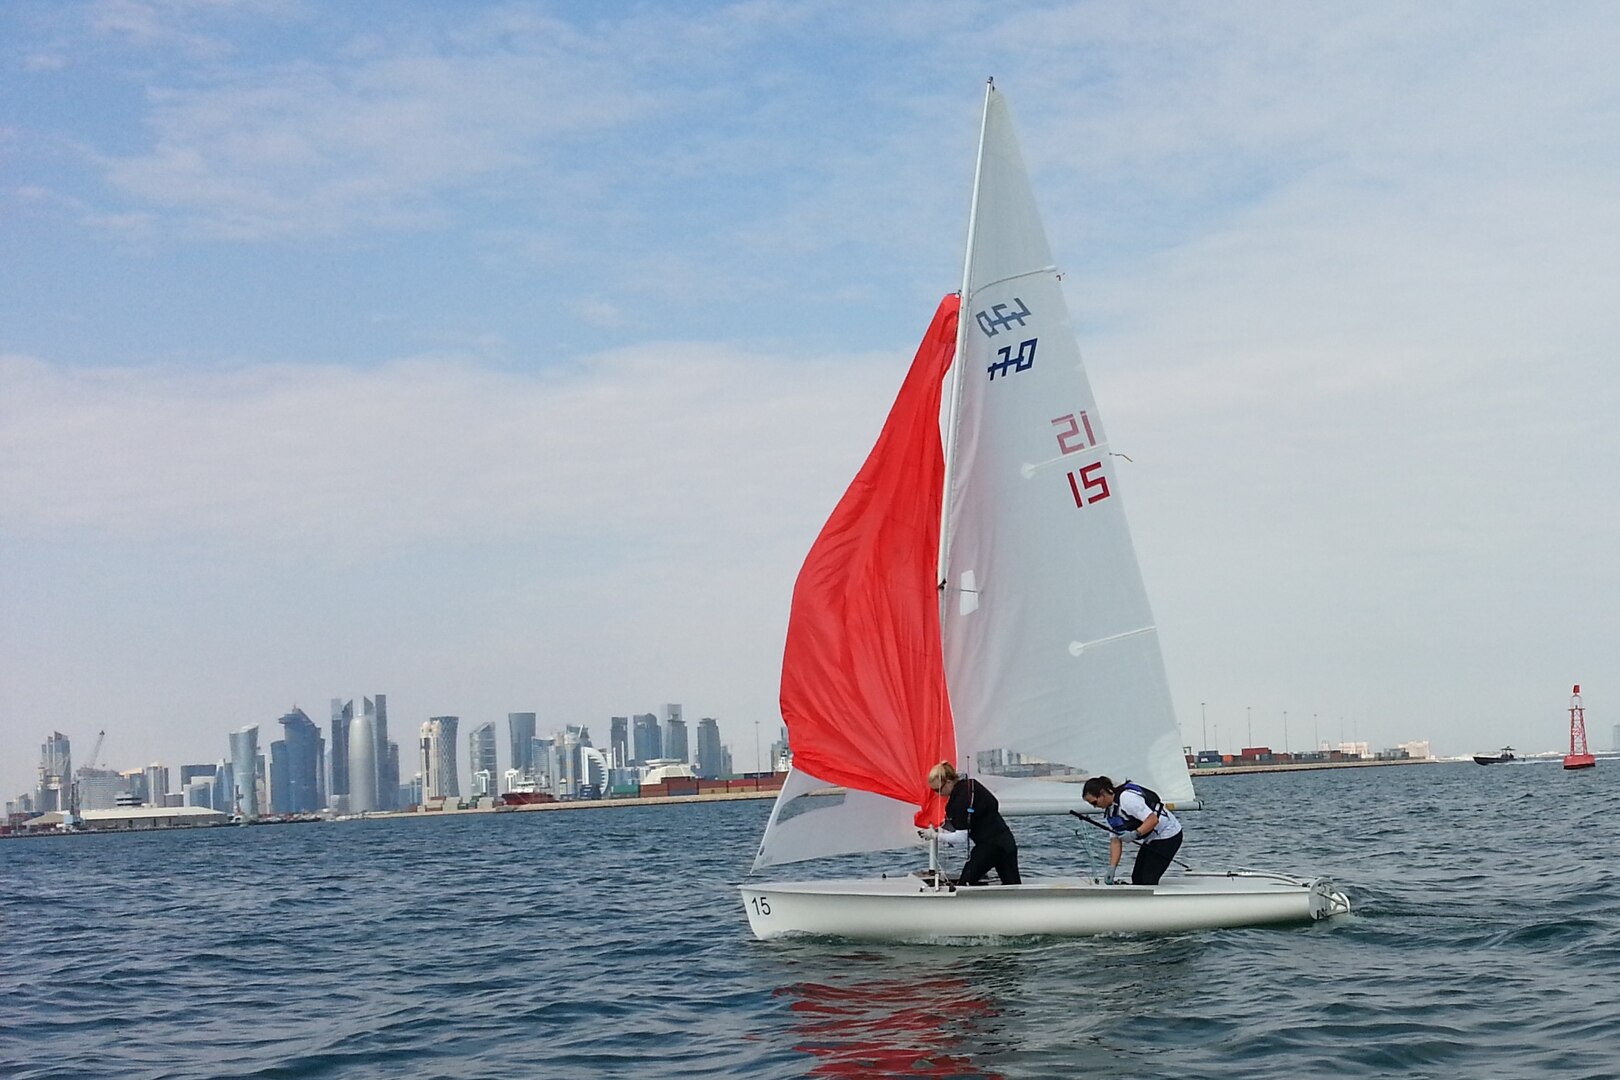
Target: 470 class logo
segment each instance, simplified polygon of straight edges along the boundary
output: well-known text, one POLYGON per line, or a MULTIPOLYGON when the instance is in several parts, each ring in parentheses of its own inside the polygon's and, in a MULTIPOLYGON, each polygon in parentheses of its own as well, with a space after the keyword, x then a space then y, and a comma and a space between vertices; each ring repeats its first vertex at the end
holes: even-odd
MULTIPOLYGON (((1021 330, 1032 313, 1021 297, 1014 297, 1011 304, 996 304, 975 313, 975 321, 985 335, 992 338, 1016 324, 1021 330)), ((1030 338, 1018 343, 1016 350, 1010 345, 996 349, 998 360, 989 364, 987 368, 988 377, 993 381, 998 375, 1006 376, 1012 373, 1029 370, 1034 364, 1038 338, 1030 338)))

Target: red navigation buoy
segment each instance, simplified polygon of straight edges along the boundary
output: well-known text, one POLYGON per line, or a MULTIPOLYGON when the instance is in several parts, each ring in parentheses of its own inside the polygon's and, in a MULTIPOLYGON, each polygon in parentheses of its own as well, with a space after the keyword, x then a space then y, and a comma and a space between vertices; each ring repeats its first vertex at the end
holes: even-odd
POLYGON ((1570 752, 1563 758, 1563 767, 1567 770, 1575 770, 1595 767, 1596 762, 1594 757, 1588 750, 1584 720, 1584 710, 1581 699, 1580 685, 1576 683, 1573 687, 1572 701, 1570 708, 1570 752))

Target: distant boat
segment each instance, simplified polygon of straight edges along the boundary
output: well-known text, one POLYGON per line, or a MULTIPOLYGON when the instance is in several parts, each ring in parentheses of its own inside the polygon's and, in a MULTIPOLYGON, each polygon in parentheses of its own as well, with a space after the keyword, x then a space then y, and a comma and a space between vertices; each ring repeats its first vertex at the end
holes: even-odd
POLYGON ((1513 747, 1503 747, 1496 755, 1474 755, 1473 760, 1477 765, 1487 765, 1517 761, 1513 747))

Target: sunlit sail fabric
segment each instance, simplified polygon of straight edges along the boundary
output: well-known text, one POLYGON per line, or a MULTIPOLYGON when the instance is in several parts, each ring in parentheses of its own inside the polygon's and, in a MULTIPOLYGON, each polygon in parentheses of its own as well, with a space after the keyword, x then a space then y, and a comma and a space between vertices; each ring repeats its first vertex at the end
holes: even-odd
POLYGON ((785 786, 762 842, 756 866, 845 852, 880 850, 916 839, 914 824, 938 820, 938 798, 927 788, 926 775, 933 763, 955 756, 944 678, 936 578, 944 467, 939 427, 942 382, 955 350, 959 303, 953 294, 941 301, 873 450, 816 539, 796 581, 784 654, 780 701, 793 750, 795 779, 785 786), (839 828, 815 809, 786 821, 781 812, 800 787, 845 786, 855 807, 866 806, 889 827, 839 828))
POLYGON ((1093 773, 1144 783, 1169 801, 1190 802, 1193 796, 1153 620, 1130 537, 1114 465, 1004 102, 993 88, 988 95, 962 315, 959 398, 947 506, 942 634, 960 770, 981 776, 996 793, 1004 813, 1038 813, 1085 807, 1074 781, 1093 773))

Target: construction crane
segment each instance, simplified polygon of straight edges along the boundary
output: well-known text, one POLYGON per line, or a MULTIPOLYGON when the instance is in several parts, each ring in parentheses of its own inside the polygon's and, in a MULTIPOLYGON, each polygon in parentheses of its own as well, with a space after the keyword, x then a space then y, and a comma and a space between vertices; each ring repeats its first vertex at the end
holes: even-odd
MULTIPOLYGON (((82 796, 80 779, 76 776, 70 779, 70 791, 68 811, 62 824, 63 829, 73 829, 82 825, 81 810, 81 800, 82 796)), ((81 775, 94 768, 99 757, 105 734, 104 728, 98 734, 96 741, 86 762, 80 769, 81 775)))
POLYGON ((105 735, 105 730, 101 730, 98 734, 96 741, 86 763, 85 768, 92 769, 96 767, 102 745, 105 735))

